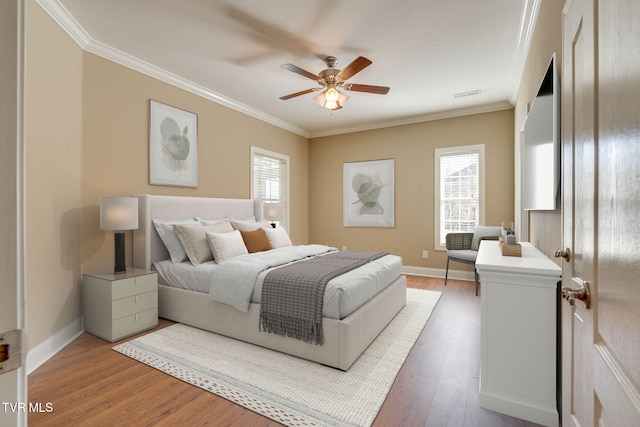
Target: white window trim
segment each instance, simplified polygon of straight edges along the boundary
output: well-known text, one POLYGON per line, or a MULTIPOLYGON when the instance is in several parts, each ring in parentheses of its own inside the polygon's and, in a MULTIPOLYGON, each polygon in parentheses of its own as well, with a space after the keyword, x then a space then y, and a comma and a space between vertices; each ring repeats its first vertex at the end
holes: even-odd
POLYGON ((439 234, 440 226, 440 186, 441 182, 440 177, 440 156, 445 155, 465 154, 472 152, 478 152, 479 154, 479 205, 479 225, 484 224, 485 216, 485 144, 453 147, 441 148, 435 150, 435 164, 434 171, 435 175, 434 186, 434 203, 435 207, 434 224, 434 249, 437 251, 445 251, 447 250, 445 245, 440 244, 439 234))
POLYGON ((250 166, 250 197, 253 198, 254 192, 254 173, 253 169, 254 157, 256 154, 276 158, 284 161, 286 165, 285 172, 285 184, 284 188, 285 200, 283 225, 285 225, 287 229, 290 229, 291 224, 289 219, 290 217, 289 213, 290 199, 290 156, 256 147, 251 145, 250 166))

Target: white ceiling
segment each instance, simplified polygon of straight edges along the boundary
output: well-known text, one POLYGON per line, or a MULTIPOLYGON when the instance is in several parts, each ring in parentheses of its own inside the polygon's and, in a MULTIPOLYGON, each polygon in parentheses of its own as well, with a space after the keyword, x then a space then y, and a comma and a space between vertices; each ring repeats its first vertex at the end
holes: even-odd
POLYGON ((271 0, 187 0, 38 0, 41 4, 83 48, 304 136, 313 137, 508 108, 514 101, 539 0, 271 0), (322 58, 329 55, 337 57, 339 70, 361 55, 374 62, 347 82, 352 83, 390 86, 388 95, 348 92, 350 98, 342 109, 334 112, 319 107, 313 100, 313 93, 282 101, 280 96, 316 87, 314 81, 280 68, 282 64, 291 63, 315 74, 326 68, 322 58), (453 94, 481 90, 477 95, 457 97, 453 94))

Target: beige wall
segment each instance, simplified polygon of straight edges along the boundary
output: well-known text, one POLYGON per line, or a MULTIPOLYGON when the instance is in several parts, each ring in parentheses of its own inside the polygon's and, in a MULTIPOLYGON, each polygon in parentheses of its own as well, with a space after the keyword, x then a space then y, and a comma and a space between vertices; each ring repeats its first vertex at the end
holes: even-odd
MULTIPOLYGON (((250 198, 250 146, 255 146, 290 156, 291 237, 295 244, 306 243, 308 239, 307 176, 308 145, 306 138, 291 133, 92 54, 85 52, 83 75, 83 141, 82 154, 83 250, 83 271, 103 271, 113 268, 113 233, 100 231, 98 206, 100 196, 142 193, 213 197, 250 198), (198 114, 198 187, 194 188, 149 185, 149 147, 148 136, 150 99, 198 114)), ((132 265, 131 231, 127 235, 127 265, 132 265)))
POLYGON ((82 110, 82 49, 33 1, 26 1, 26 8, 25 114, 26 166, 26 320, 29 343, 32 348, 75 322, 79 325, 80 315, 81 247, 80 222, 82 206, 81 201, 81 166, 82 144, 81 126, 82 110))
POLYGON ((439 148, 466 145, 485 144, 486 172, 486 201, 485 222, 489 225, 499 225, 501 221, 513 220, 514 199, 513 136, 513 110, 495 112, 320 138, 311 139, 309 147, 309 238, 311 242, 352 249, 383 250, 402 256, 404 265, 429 268, 445 268, 446 253, 434 251, 434 149, 439 148), (343 163, 348 162, 395 158, 395 228, 343 228, 343 209, 342 205, 343 187, 343 163), (422 250, 429 250, 429 259, 422 259, 422 250))
MULTIPOLYGON (((527 106, 533 102, 553 54, 556 53, 555 58, 558 73, 560 77, 562 56, 561 45, 562 15, 563 1, 542 1, 541 5, 527 58, 515 107, 515 142, 516 152, 521 143, 520 136, 520 130, 527 113, 527 106)), ((529 241, 549 257, 553 258, 553 252, 561 248, 561 212, 559 207, 554 211, 538 211, 529 213, 529 241)))

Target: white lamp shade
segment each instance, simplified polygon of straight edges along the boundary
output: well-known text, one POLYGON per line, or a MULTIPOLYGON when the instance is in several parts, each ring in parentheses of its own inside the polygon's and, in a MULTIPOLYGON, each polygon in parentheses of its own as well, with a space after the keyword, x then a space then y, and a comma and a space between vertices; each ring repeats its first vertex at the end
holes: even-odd
POLYGON ((100 200, 100 228, 103 230, 132 230, 138 228, 138 199, 135 197, 102 197, 100 200))
POLYGON ((263 217, 268 221, 281 221, 283 218, 283 207, 281 203, 263 203, 263 217))
POLYGON ((328 89, 315 96, 314 99, 317 104, 327 109, 332 110, 340 109, 349 98, 350 97, 332 87, 328 89))

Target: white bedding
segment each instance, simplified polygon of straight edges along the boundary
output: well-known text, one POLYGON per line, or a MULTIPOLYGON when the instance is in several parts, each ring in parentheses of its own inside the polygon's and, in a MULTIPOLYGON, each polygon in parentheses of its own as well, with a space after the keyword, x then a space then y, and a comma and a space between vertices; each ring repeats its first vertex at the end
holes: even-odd
MULTIPOLYGON (((323 316, 335 319, 343 319, 365 303, 400 276, 402 261, 400 257, 393 255, 387 255, 333 279, 328 283, 325 293, 323 311, 323 316)), ((170 286, 209 294, 211 287, 211 277, 221 272, 215 270, 221 266, 213 262, 206 262, 194 267, 190 262, 173 263, 169 260, 153 263, 161 278, 160 282, 170 286)), ((258 273, 255 283, 251 284, 251 302, 260 303, 261 299, 262 282, 269 270, 258 273)), ((269 250, 273 254, 257 253, 239 256, 247 261, 254 258, 274 257, 276 251, 281 251, 287 248, 269 250)), ((320 253, 329 253, 333 248, 316 245, 303 245, 305 251, 309 248, 320 253)))

